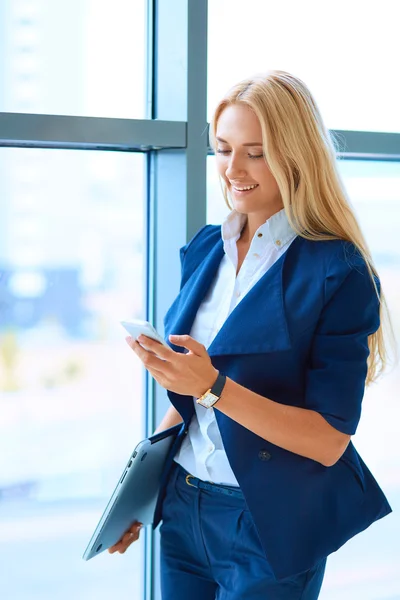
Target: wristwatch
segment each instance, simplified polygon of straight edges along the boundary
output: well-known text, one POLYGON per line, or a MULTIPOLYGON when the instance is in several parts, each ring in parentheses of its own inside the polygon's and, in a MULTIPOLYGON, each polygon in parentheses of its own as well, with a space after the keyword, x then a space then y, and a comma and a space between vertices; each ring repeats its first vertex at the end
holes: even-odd
POLYGON ((226 382, 226 376, 220 373, 219 373, 214 385, 195 401, 200 404, 206 408, 211 408, 219 400, 226 382))

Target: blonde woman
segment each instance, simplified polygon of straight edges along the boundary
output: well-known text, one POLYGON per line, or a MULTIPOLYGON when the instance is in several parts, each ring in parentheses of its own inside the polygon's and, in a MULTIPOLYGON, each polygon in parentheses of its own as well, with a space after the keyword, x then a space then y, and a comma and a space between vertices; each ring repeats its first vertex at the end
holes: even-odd
MULTIPOLYGON (((163 600, 315 600, 320 594, 327 556, 391 510, 386 498, 351 442, 359 421, 365 385, 374 380, 385 365, 385 349, 382 331, 384 298, 372 260, 337 171, 334 146, 310 91, 300 79, 280 70, 239 82, 218 104, 211 126, 211 138, 226 200, 231 211, 222 226, 205 225, 181 251, 182 273, 181 290, 164 319, 169 349, 149 339, 127 341, 157 382, 167 389, 172 405, 158 430, 184 422, 166 466, 154 526, 161 520, 161 576, 163 600)), ((123 552, 139 535, 135 525, 113 550, 123 552)))

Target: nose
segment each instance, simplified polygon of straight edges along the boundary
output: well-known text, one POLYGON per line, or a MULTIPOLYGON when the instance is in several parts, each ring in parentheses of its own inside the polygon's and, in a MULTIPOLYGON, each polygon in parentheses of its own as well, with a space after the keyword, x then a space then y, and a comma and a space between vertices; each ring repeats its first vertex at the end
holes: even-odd
POLYGON ((233 153, 229 157, 229 161, 225 172, 228 179, 233 180, 237 177, 243 177, 246 173, 242 159, 233 153))

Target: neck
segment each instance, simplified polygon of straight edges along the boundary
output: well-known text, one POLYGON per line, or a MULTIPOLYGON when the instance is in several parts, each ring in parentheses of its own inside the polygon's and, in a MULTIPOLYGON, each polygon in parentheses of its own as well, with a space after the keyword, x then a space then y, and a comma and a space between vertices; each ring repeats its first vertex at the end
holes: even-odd
POLYGON ((283 206, 275 210, 271 210, 271 212, 263 215, 263 218, 255 214, 251 214, 251 213, 247 215, 247 220, 243 228, 241 233, 240 240, 243 243, 250 243, 254 236, 258 228, 262 225, 270 218, 275 214, 279 212, 283 207, 283 206))

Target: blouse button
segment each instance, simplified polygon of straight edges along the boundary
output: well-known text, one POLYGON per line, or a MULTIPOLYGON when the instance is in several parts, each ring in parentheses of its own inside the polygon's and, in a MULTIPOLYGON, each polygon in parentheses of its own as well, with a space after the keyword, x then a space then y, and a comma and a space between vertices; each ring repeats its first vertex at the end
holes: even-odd
POLYGON ((257 234, 258 239, 259 238, 263 237, 263 235, 261 232, 257 234))
POLYGON ((281 239, 280 241, 279 239, 275 241, 275 243, 278 247, 281 246, 281 239))

